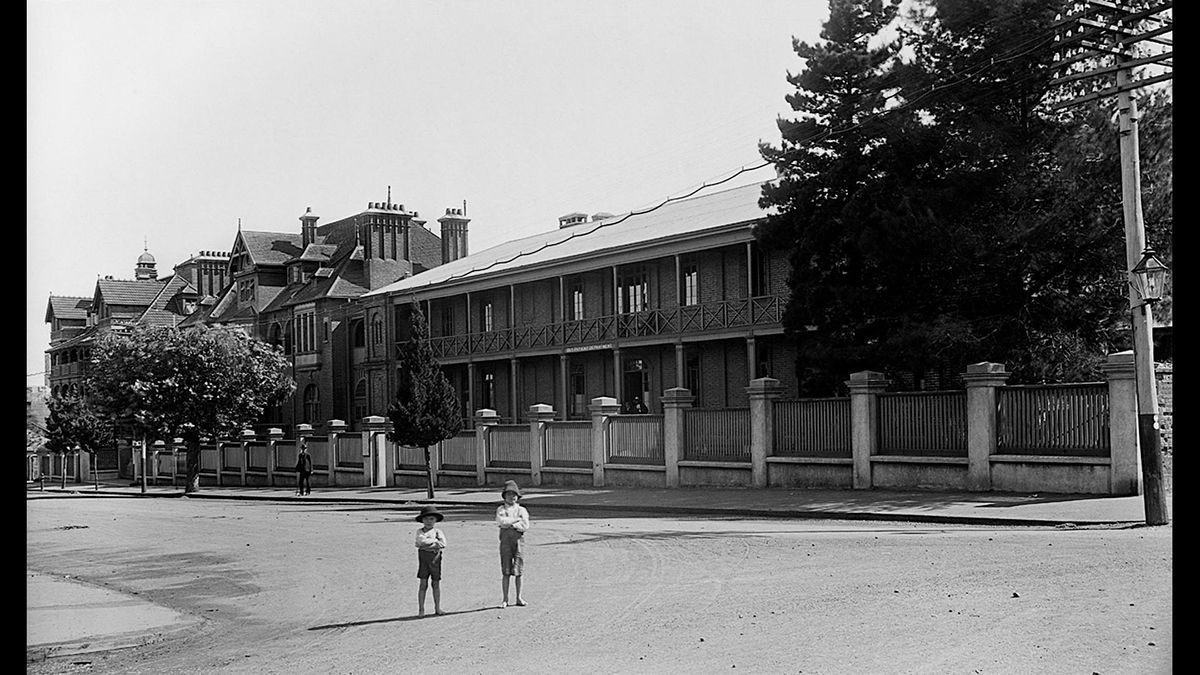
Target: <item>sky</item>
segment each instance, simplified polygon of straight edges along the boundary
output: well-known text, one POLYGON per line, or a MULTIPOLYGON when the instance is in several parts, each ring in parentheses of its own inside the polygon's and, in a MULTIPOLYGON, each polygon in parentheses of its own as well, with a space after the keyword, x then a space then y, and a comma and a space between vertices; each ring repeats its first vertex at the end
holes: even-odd
MULTIPOLYGON (((135 261, 145 249, 155 256, 160 278, 199 250, 229 251, 239 229, 299 233, 300 217, 310 206, 322 223, 345 218, 389 197, 433 225, 446 208, 467 208, 470 253, 556 227, 561 214, 640 211, 762 164, 758 142, 779 142, 778 117, 790 118, 788 75, 804 68, 791 41, 818 41, 828 0, 191 0, 29 0, 27 13, 27 386, 43 385, 50 326, 43 321, 50 295, 91 297, 98 277, 133 278, 135 261)), ((770 166, 740 173, 722 188, 772 178, 770 166)))

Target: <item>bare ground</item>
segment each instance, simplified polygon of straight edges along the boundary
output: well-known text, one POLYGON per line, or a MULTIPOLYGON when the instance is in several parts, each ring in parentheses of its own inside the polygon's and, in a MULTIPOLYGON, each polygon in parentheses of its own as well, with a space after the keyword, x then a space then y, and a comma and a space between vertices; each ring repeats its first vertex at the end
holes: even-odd
POLYGON ((518 669, 528 673, 1170 673, 1172 661, 1172 527, 1083 529, 1011 528, 855 522, 668 518, 617 518, 532 509, 525 593, 530 606, 501 609, 496 531, 489 512, 449 509, 443 600, 448 616, 417 619, 413 509, 312 504, 98 498, 30 500, 27 510, 27 566, 34 571, 68 574, 204 618, 199 627, 146 646, 28 663, 28 673, 479 673, 518 669))

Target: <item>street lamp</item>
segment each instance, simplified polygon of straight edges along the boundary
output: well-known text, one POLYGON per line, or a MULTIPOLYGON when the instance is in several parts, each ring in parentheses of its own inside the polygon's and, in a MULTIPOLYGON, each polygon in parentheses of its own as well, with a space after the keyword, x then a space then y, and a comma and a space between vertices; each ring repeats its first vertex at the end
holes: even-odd
MULTIPOLYGON (((1156 385, 1153 360, 1152 321, 1152 306, 1160 301, 1168 268, 1155 254, 1153 249, 1145 247, 1140 260, 1130 270, 1129 279, 1136 302, 1131 302, 1131 310, 1141 310, 1141 325, 1146 333, 1145 339, 1134 339, 1138 416, 1138 434, 1142 469, 1145 516, 1147 525, 1160 525, 1168 522, 1159 430, 1156 385)), ((1133 320, 1135 331, 1138 323, 1136 315, 1133 320)))
POLYGON ((1142 257, 1131 271, 1131 284, 1136 294, 1142 301, 1138 307, 1159 302, 1162 298, 1163 288, 1168 270, 1167 266, 1156 256, 1156 252, 1151 248, 1143 249, 1142 257))

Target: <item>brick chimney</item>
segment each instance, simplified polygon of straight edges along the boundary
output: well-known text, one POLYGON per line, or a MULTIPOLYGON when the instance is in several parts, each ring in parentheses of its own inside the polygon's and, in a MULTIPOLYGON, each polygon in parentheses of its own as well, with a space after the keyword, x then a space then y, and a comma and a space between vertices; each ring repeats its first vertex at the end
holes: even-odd
POLYGON ((306 207, 306 212, 300 218, 302 225, 302 247, 306 248, 309 245, 315 243, 316 237, 316 223, 319 217, 311 212, 311 207, 306 207))
POLYGON ((447 208, 445 214, 437 220, 441 226, 442 263, 444 264, 468 255, 468 226, 469 220, 465 215, 465 209, 447 208))

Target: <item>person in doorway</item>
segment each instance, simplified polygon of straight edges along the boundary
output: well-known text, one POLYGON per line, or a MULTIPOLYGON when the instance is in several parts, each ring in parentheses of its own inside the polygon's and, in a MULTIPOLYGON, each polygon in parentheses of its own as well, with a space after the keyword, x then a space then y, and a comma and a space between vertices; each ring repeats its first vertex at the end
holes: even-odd
POLYGON ((306 439, 301 438, 299 448, 298 457, 295 469, 298 477, 297 490, 296 495, 300 496, 311 494, 311 485, 310 480, 313 469, 312 458, 308 451, 306 439))
POLYGON ((648 414, 648 409, 639 397, 635 396, 633 400, 632 408, 631 412, 634 414, 648 414))
POLYGON ((443 551, 446 546, 446 539, 442 530, 435 526, 445 518, 432 504, 423 507, 415 519, 423 525, 416 533, 415 543, 418 553, 418 568, 417 575, 420 580, 418 595, 418 618, 424 618, 427 590, 432 586, 435 615, 444 615, 440 602, 440 582, 442 575, 442 567, 443 551))
POLYGON ((515 481, 509 480, 505 484, 501 494, 505 502, 496 509, 496 523, 499 529, 501 570, 503 598, 499 608, 507 608, 510 603, 510 580, 515 579, 515 606, 523 606, 527 604, 522 594, 524 533, 529 529, 529 515, 526 509, 517 502, 521 496, 520 489, 515 481))

